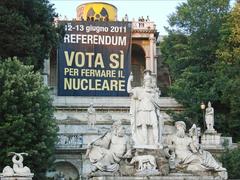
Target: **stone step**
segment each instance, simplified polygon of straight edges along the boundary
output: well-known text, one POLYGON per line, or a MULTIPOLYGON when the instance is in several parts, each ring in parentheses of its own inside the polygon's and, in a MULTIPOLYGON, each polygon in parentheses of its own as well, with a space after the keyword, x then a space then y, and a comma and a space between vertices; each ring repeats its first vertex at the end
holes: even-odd
POLYGON ((109 176, 93 177, 88 180, 214 180, 217 178, 213 176, 198 176, 190 174, 178 173, 172 173, 167 176, 151 176, 139 177, 121 176, 109 176))

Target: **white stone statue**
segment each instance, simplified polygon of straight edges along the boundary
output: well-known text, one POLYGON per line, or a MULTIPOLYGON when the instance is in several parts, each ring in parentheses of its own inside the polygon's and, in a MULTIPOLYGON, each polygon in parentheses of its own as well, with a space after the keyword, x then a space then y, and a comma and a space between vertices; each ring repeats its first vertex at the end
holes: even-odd
POLYGON ((135 163, 136 161, 138 164, 138 166, 137 171, 152 170, 156 170, 157 167, 155 157, 151 155, 143 155, 141 156, 137 156, 133 157, 130 163, 131 164, 135 163))
POLYGON ((124 20, 125 21, 127 22, 128 20, 128 15, 126 14, 125 13, 124 20))
POLYGON ((161 143, 162 132, 161 130, 162 124, 160 116, 160 109, 158 103, 159 93, 156 89, 153 84, 151 75, 151 71, 146 70, 144 76, 144 82, 143 80, 144 85, 142 87, 138 87, 132 88, 131 83, 133 81, 133 77, 132 72, 128 80, 128 85, 127 89, 131 96, 130 114, 131 116, 131 125, 132 137, 134 142, 136 146, 147 145, 160 145, 161 143))
MULTIPOLYGON (((212 170, 218 172, 225 172, 226 175, 226 169, 221 166, 208 151, 206 151, 202 150, 200 145, 196 142, 199 142, 194 138, 192 138, 185 134, 186 128, 186 124, 182 121, 177 121, 175 124, 176 129, 176 133, 168 138, 167 141, 168 146, 171 151, 175 153, 175 157, 176 167, 180 169, 185 169, 185 167, 187 171, 203 171, 212 170)), ((193 130, 195 127, 193 126, 191 131, 190 132, 191 136, 196 136, 196 135, 193 130)))
POLYGON ((94 128, 96 121, 96 111, 94 107, 93 108, 93 103, 91 103, 87 110, 87 115, 88 123, 89 127, 94 128))
POLYGON ((118 121, 113 124, 111 132, 108 132, 94 141, 88 145, 88 149, 86 155, 90 160, 93 166, 92 172, 99 170, 103 172, 117 172, 119 168, 119 163, 122 158, 127 158, 131 157, 131 151, 127 136, 125 134, 125 130, 121 123, 121 121, 118 121))
POLYGON ((214 125, 214 110, 212 106, 211 107, 211 103, 209 100, 208 105, 207 109, 206 107, 205 120, 207 128, 207 131, 211 132, 215 132, 214 125))
POLYGON ((9 167, 11 166, 6 166, 3 170, 3 171, 2 175, 5 176, 11 176, 15 175, 26 176, 32 175, 30 170, 27 166, 23 166, 23 156, 21 155, 29 155, 26 153, 19 153, 11 152, 8 154, 13 155, 12 160, 13 164, 13 168, 9 167))

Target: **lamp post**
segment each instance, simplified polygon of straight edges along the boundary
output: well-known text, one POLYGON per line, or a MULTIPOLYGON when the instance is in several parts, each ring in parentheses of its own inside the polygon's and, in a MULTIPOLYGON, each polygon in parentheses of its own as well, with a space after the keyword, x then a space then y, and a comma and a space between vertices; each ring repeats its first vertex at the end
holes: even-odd
POLYGON ((202 101, 200 106, 202 110, 203 116, 203 120, 204 130, 204 132, 206 128, 205 123, 205 119, 204 115, 205 107, 206 107, 203 101, 202 101))

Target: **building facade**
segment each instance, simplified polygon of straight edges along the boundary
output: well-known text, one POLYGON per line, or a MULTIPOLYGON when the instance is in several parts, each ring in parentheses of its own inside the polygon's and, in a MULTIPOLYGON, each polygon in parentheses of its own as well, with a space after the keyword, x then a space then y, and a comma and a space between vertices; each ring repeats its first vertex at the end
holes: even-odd
MULTIPOLYGON (((45 61, 44 81, 52 90, 53 104, 56 108, 55 115, 59 128, 59 132, 58 134, 59 140, 56 145, 56 160, 53 168, 48 171, 48 177, 63 176, 67 179, 79 179, 86 176, 90 169, 89 161, 85 157, 87 144, 110 129, 114 121, 121 120, 128 131, 127 133, 130 134, 129 126, 130 122, 129 107, 130 109, 130 97, 112 96, 58 96, 58 90, 57 86, 58 80, 58 64, 57 51, 52 51, 50 59, 45 61), (89 123, 89 115, 94 121, 89 123)), ((163 80, 169 84, 169 79, 167 71, 162 66, 159 56, 160 58, 159 48, 157 48, 157 43, 158 33, 154 22, 147 19, 145 20, 141 19, 138 21, 132 21, 131 44, 131 70, 134 77, 133 86, 141 86, 143 79, 143 71, 146 69, 151 70, 156 80, 163 80)), ((76 21, 117 21, 117 8, 111 4, 103 3, 87 3, 77 7, 77 14, 76 21)), ((166 123, 165 134, 171 131, 171 119, 165 112, 168 110, 182 111, 182 107, 173 99, 168 97, 160 97, 159 103, 166 123)), ((124 21, 129 21, 126 16, 124 21)))

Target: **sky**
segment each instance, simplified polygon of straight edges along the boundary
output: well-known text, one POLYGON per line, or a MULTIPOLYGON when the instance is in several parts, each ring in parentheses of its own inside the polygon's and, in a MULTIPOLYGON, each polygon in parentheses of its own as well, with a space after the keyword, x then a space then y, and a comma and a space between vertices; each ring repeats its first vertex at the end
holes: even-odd
MULTIPOLYGON (((164 26, 168 26, 168 24, 167 20, 169 15, 175 11, 176 6, 183 2, 185 2, 188 0, 138 0, 140 1, 134 0, 103 0, 99 2, 105 2, 112 4, 118 8, 118 20, 121 20, 127 13, 129 20, 135 19, 136 21, 139 17, 143 16, 145 19, 148 15, 150 20, 150 21, 154 21, 156 25, 157 29, 160 34, 161 35, 165 35, 168 33, 164 30, 164 26)), ((66 16, 70 20, 74 18, 76 18, 76 7, 81 4, 89 2, 98 2, 100 1, 98 0, 93 1, 91 0, 50 0, 50 2, 55 5, 54 6, 56 12, 63 17, 66 16)))
MULTIPOLYGON (((127 14, 129 18, 129 20, 135 19, 136 21, 139 17, 143 16, 145 19, 148 15, 150 19, 150 20, 155 22, 158 31, 160 35, 166 35, 167 33, 163 27, 168 26, 168 16, 176 11, 176 7, 180 5, 181 3, 186 2, 188 1, 186 0, 100 0, 65 0, 50 0, 50 3, 54 4, 55 11, 64 18, 66 15, 69 20, 76 18, 76 7, 81 4, 89 2, 104 2, 112 4, 118 8, 118 20, 120 20, 127 14)), ((232 5, 235 0, 230 0, 230 1, 232 5)))

